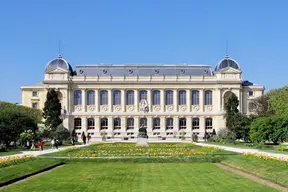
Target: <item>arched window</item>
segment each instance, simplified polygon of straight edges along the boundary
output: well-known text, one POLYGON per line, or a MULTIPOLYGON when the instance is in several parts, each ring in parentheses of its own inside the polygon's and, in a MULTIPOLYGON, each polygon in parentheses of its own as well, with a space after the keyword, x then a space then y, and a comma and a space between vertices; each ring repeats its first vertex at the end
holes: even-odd
POLYGON ((153 118, 153 130, 159 130, 160 128, 160 118, 153 118))
POLYGON ((81 105, 82 103, 82 91, 80 90, 75 90, 74 93, 74 105, 81 105))
POLYGON ((139 98, 140 100, 138 101, 144 100, 142 99, 147 100, 147 91, 145 90, 141 90, 139 93, 139 98))
POLYGON ((166 130, 173 130, 173 118, 167 118, 166 121, 166 130))
POLYGON ((121 105, 121 91, 119 90, 114 90, 113 93, 113 105, 121 105))
POLYGON ((87 105, 94 105, 95 103, 95 91, 91 90, 88 90, 87 93, 87 105))
POLYGON ((81 118, 75 118, 74 121, 74 128, 77 129, 81 129, 82 125, 81 118))
POLYGON ((197 90, 193 90, 192 93, 192 105, 199 105, 199 91, 197 90))
POLYGON ((140 127, 146 128, 147 130, 147 118, 140 118, 140 127))
POLYGON ((126 105, 134 105, 134 91, 132 90, 128 90, 126 93, 126 105))
POLYGON ((192 121, 192 130, 199 129, 199 118, 193 118, 192 121))
POLYGON ((165 96, 166 98, 165 99, 166 103, 164 104, 169 105, 173 105, 173 91, 172 90, 168 90, 165 92, 165 96))
POLYGON ((179 130, 186 129, 186 118, 180 118, 179 121, 179 130))
POLYGON ((160 91, 158 90, 154 90, 153 92, 152 101, 152 105, 160 105, 160 91))
POLYGON ((179 91, 178 102, 179 100, 178 104, 181 105, 186 105, 186 91, 185 90, 181 90, 179 91))
POLYGON ((134 118, 128 118, 127 121, 127 130, 133 130, 134 128, 134 118))
POLYGON ((100 93, 100 105, 108 105, 108 91, 106 90, 101 90, 100 93))
POLYGON ((88 118, 87 121, 88 129, 95 129, 95 123, 94 118, 88 118))
POLYGON ((212 118, 206 118, 205 121, 205 130, 208 129, 213 129, 213 122, 212 118))
POLYGON ((100 123, 101 121, 100 130, 107 130, 108 128, 108 119, 106 118, 101 118, 100 123))
POLYGON ((117 130, 121 129, 121 119, 119 118, 115 118, 114 121, 114 130, 116 130, 119 129, 117 130))
POLYGON ((205 105, 212 105, 212 91, 210 90, 206 90, 205 93, 205 105))

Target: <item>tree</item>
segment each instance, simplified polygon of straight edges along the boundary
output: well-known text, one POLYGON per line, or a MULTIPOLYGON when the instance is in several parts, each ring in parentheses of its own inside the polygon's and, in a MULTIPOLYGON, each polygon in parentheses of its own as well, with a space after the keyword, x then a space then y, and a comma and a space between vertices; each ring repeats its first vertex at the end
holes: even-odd
POLYGON ((59 92, 54 89, 49 89, 47 93, 46 100, 44 106, 43 112, 43 116, 45 119, 45 125, 51 130, 49 131, 55 132, 58 125, 59 125, 63 122, 62 121, 60 117, 61 113, 61 105, 60 101, 58 97, 59 96, 59 92))
POLYGON ((63 124, 61 124, 55 129, 57 130, 53 133, 52 134, 54 139, 56 139, 60 141, 60 143, 63 143, 61 142, 66 141, 70 139, 70 133, 67 128, 64 127, 63 124))
POLYGON ((249 111, 250 111, 254 114, 252 115, 261 116, 269 116, 274 114, 274 111, 270 111, 268 103, 270 94, 268 93, 266 94, 261 96, 257 98, 252 100, 249 104, 249 111))
MULTIPOLYGON (((24 130, 20 135, 20 140, 22 144, 23 146, 23 144, 26 145, 26 143, 31 141, 35 139, 35 133, 31 130, 24 130)), ((29 147, 29 145, 26 146, 29 147)))
POLYGON ((271 111, 275 112, 275 115, 279 115, 288 114, 288 87, 286 86, 280 89, 272 90, 273 95, 272 93, 269 97, 268 104, 268 109, 271 111))
POLYGON ((226 113, 225 114, 226 123, 226 127, 228 130, 233 132, 234 131, 234 127, 235 119, 236 116, 239 112, 238 108, 239 102, 239 101, 237 97, 234 93, 230 92, 227 98, 227 100, 224 105, 224 109, 226 113))

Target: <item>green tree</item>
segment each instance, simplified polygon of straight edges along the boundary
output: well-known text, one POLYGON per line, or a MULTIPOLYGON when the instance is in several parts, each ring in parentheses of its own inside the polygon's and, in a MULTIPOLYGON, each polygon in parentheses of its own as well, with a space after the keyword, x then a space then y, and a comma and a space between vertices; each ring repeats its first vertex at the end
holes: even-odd
POLYGON ((57 126, 56 130, 52 135, 54 136, 52 137, 60 141, 61 144, 64 141, 68 141, 70 138, 70 133, 67 128, 64 127, 63 124, 59 124, 61 125, 57 126))
MULTIPOLYGON (((27 141, 30 142, 35 139, 35 134, 32 130, 28 129, 30 130, 24 130, 20 135, 20 142, 25 145, 26 145, 27 141)), ((27 147, 29 147, 28 145, 27 147)))
POLYGON ((45 126, 49 128, 52 133, 56 131, 57 126, 61 124, 62 123, 62 119, 60 118, 61 114, 61 105, 60 101, 58 97, 59 96, 59 92, 54 89, 49 89, 47 93, 46 100, 44 106, 43 112, 43 116, 45 120, 45 126))
POLYGON ((272 94, 269 96, 268 105, 269 110, 275 112, 275 115, 279 115, 288 114, 288 87, 286 86, 284 87, 279 89, 273 90, 272 91, 273 94, 272 94))
POLYGON ((225 94, 228 94, 225 104, 224 103, 225 116, 224 116, 226 120, 226 127, 229 131, 234 132, 235 127, 234 124, 236 120, 236 116, 239 114, 238 105, 239 105, 239 101, 237 97, 234 93, 230 92, 225 94))

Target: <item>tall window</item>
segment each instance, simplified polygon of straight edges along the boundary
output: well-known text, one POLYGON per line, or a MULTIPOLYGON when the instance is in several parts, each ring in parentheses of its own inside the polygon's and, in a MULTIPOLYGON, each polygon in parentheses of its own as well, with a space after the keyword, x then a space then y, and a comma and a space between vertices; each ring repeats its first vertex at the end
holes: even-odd
POLYGON ((74 93, 74 105, 81 105, 82 103, 82 94, 81 90, 75 90, 74 93))
POLYGON ((205 105, 212 105, 212 91, 210 90, 206 90, 205 93, 205 105))
POLYGON ((171 90, 167 90, 165 93, 166 99, 165 97, 166 103, 164 104, 169 105, 173 105, 173 91, 171 90))
POLYGON ((179 121, 179 130, 186 129, 186 118, 180 118, 179 121))
POLYGON ((205 121, 205 129, 212 129, 213 127, 213 123, 212 118, 206 118, 205 121))
POLYGON ((197 129, 199 129, 199 118, 193 118, 192 121, 192 130, 197 129))
POLYGON ((166 130, 173 130, 173 118, 167 118, 166 121, 166 130))
POLYGON ((74 121, 74 128, 77 129, 81 129, 81 123, 82 125, 81 118, 75 118, 74 121))
POLYGON ((33 91, 32 94, 33 98, 34 97, 38 96, 38 92, 37 91, 33 91))
POLYGON ((94 129, 95 127, 95 123, 94 118, 89 118, 87 119, 88 129, 94 129))
POLYGON ((158 90, 154 90, 153 93, 152 100, 152 104, 155 105, 160 105, 160 91, 158 90))
POLYGON ((114 90, 113 93, 113 105, 121 105, 121 91, 119 90, 114 90))
POLYGON ((147 129, 147 118, 140 118, 140 127, 144 126, 142 127, 147 129))
POLYGON ((157 130, 160 129, 160 118, 153 118, 153 130, 157 130))
POLYGON ((140 100, 138 101, 144 100, 142 99, 147 100, 147 91, 145 90, 141 90, 139 93, 139 98, 140 100))
POLYGON ((117 130, 121 129, 121 119, 119 118, 115 118, 114 121, 114 130, 116 130, 119 129, 117 130))
POLYGON ((179 91, 178 101, 179 100, 178 104, 181 105, 186 105, 186 91, 184 90, 183 90, 179 91))
POLYGON ((126 93, 126 105, 134 105, 134 91, 132 90, 128 90, 126 93))
POLYGON ((134 128, 134 118, 128 118, 127 121, 127 130, 133 130, 134 128))
POLYGON ((100 124, 100 130, 104 130, 108 129, 108 119, 106 118, 101 118, 100 122, 101 126, 100 124))
POLYGON ((108 105, 108 91, 106 90, 101 90, 100 93, 100 105, 108 105))
POLYGON ((197 90, 193 90, 192 93, 192 105, 199 105, 199 91, 197 90))
POLYGON ((87 92, 87 105, 94 105, 95 103, 95 92, 96 91, 90 90, 88 91, 87 92))

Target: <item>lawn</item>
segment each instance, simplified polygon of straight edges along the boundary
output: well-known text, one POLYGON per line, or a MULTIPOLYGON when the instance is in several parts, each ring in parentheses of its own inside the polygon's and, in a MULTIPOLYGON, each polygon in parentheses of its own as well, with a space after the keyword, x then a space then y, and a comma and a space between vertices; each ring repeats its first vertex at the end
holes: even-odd
POLYGON ((177 192, 184 192, 188 191, 199 192, 212 192, 239 191, 270 192, 278 190, 256 183, 248 179, 219 168, 216 165, 209 163, 147 163, 143 164, 139 163, 133 163, 129 164, 121 163, 71 163, 39 176, 30 179, 24 182, 12 185, 2 191, 5 192, 37 192, 41 191, 50 192, 54 191, 69 192, 78 192, 110 191, 127 192, 125 191, 142 192, 150 191, 177 192))

